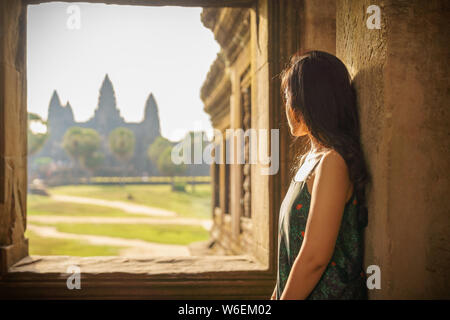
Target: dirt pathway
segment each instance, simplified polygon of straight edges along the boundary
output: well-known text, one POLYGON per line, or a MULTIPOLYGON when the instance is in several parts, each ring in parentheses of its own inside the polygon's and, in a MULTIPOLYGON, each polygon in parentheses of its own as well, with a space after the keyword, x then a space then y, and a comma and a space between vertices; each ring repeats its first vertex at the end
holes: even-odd
POLYGON ((60 232, 54 227, 46 226, 38 226, 30 224, 26 227, 34 233, 42 237, 46 237, 64 239, 82 240, 94 245, 106 245, 124 247, 126 247, 120 251, 120 256, 126 256, 128 257, 137 256, 141 257, 146 256, 191 256, 187 246, 179 245, 174 245, 153 243, 141 240, 127 239, 103 236, 75 234, 60 232))
POLYGON ((107 217, 85 216, 77 216, 79 217, 70 216, 37 215, 29 215, 26 219, 30 222, 37 222, 46 224, 59 223, 83 223, 106 224, 152 224, 189 225, 200 226, 209 231, 212 225, 212 221, 208 220, 191 218, 161 218, 117 217, 107 217))
POLYGON ((144 205, 131 204, 126 202, 118 201, 113 201, 101 199, 83 197, 63 195, 51 195, 51 198, 57 201, 81 203, 86 204, 96 205, 117 208, 130 213, 146 215, 150 216, 171 217, 175 217, 177 216, 176 212, 166 210, 158 208, 149 207, 144 205))

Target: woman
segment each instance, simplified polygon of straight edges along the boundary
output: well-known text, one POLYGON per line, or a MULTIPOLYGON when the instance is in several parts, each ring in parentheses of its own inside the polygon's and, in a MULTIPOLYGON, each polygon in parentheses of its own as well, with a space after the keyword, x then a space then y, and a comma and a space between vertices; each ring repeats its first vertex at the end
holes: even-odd
POLYGON ((297 171, 280 208, 278 239, 278 266, 277 283, 271 299, 365 299, 367 295, 363 265, 363 230, 367 223, 367 211, 365 205, 365 187, 368 177, 360 142, 360 129, 355 96, 348 71, 343 63, 333 55, 319 51, 312 51, 302 55, 296 54, 291 59, 291 63, 282 73, 282 92, 285 99, 286 114, 291 133, 294 137, 305 137, 307 149, 295 168, 297 171))

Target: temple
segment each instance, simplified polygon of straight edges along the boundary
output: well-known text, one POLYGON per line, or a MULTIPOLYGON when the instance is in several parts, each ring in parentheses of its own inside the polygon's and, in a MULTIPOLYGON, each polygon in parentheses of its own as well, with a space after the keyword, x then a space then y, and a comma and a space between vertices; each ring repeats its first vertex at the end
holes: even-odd
MULTIPOLYGON (((117 127, 124 127, 129 129, 134 133, 136 141, 134 154, 130 161, 130 170, 129 175, 140 175, 146 173, 149 175, 159 174, 156 167, 148 158, 147 153, 148 148, 155 139, 161 135, 160 122, 157 103, 153 94, 150 93, 145 103, 144 117, 140 122, 134 123, 125 121, 117 107, 116 97, 112 82, 107 74, 106 74, 100 89, 97 107, 93 116, 86 122, 75 122, 72 108, 69 102, 63 106, 56 90, 53 92, 48 109, 48 127, 49 135, 43 147, 37 154, 30 156, 29 162, 30 166, 35 158, 48 156, 52 158, 55 162, 70 165, 72 160, 70 158, 61 146, 62 139, 67 129, 73 126, 89 128, 95 129, 103 139, 101 149, 105 156, 105 162, 103 167, 97 171, 97 175, 108 176, 116 174, 118 169, 121 165, 108 150, 108 134, 117 127)), ((208 169, 206 166, 202 174, 208 174, 208 169)))

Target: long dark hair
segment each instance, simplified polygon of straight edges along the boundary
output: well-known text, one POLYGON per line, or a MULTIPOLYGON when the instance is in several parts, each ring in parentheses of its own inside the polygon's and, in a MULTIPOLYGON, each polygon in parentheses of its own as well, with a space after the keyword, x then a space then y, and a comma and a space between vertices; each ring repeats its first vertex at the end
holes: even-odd
POLYGON ((343 62, 333 55, 322 51, 310 51, 303 54, 297 53, 292 57, 289 64, 281 73, 281 90, 285 105, 288 101, 290 105, 285 107, 292 107, 295 113, 304 123, 308 129, 310 136, 324 147, 333 149, 343 157, 349 169, 350 179, 354 185, 358 206, 359 220, 362 227, 367 226, 367 211, 365 193, 365 187, 369 180, 369 177, 362 150, 360 138, 360 127, 355 92, 347 69, 343 62), (288 94, 289 100, 285 99, 288 94))

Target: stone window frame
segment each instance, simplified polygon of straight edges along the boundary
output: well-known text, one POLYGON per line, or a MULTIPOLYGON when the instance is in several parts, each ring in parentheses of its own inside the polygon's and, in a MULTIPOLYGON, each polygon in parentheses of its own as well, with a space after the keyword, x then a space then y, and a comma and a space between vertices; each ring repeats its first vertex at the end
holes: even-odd
POLYGON ((220 206, 220 196, 219 192, 220 184, 219 186, 220 169, 220 165, 217 163, 215 161, 211 167, 211 173, 213 185, 213 194, 212 209, 214 213, 215 208, 219 208, 220 206))
MULTIPOLYGON (((257 226, 262 228, 256 239, 255 255, 133 259, 119 257, 105 258, 100 257, 28 256, 28 240, 24 238, 26 223, 26 191, 26 164, 27 157, 26 146, 26 5, 53 2, 55 0, 4 0, 0 5, 0 12, 5 19, 0 23, 0 125, 0 220, 0 234, 10 233, 6 241, 0 242, 0 297, 15 298, 122 298, 183 299, 226 298, 265 299, 272 293, 275 277, 276 238, 277 218, 280 201, 280 191, 285 183, 283 174, 268 176, 259 182, 267 200, 261 204, 260 219, 257 226), (66 284, 68 265, 77 265, 81 267, 82 290, 68 290, 66 284)), ((278 110, 281 101, 278 95, 279 82, 273 79, 283 64, 281 57, 287 58, 291 53, 293 38, 277 36, 281 31, 281 4, 276 0, 224 0, 219 3, 213 0, 87 0, 84 2, 129 5, 219 7, 248 7, 252 8, 252 64, 252 89, 263 112, 258 118, 258 124, 270 128, 277 128, 279 124, 278 110), (292 42, 286 47, 282 42, 292 42)), ((285 134, 287 128, 280 128, 285 134)))
MULTIPOLYGON (((250 67, 250 63, 245 69, 245 71, 241 74, 240 79, 240 89, 239 91, 240 95, 239 99, 240 105, 239 104, 240 114, 240 122, 244 132, 248 129, 252 128, 252 112, 251 111, 252 105, 251 82, 249 74, 250 67), (249 124, 245 124, 245 118, 246 114, 249 118, 249 124), (249 110, 245 110, 245 105, 247 102, 249 106, 249 110)), ((241 220, 251 220, 251 200, 249 205, 250 211, 246 216, 245 207, 245 198, 245 185, 244 187, 245 180, 244 165, 240 165, 241 176, 242 180, 241 201, 243 203, 239 203, 240 208, 239 213, 241 220)), ((249 153, 250 151, 249 138, 245 138, 244 143, 245 163, 248 163, 250 160, 249 153)), ((249 181, 251 181, 251 172, 248 173, 249 181)), ((250 196, 251 194, 251 184, 250 182, 249 191, 250 196)))
POLYGON ((221 206, 223 210, 222 214, 226 217, 230 217, 232 212, 231 194, 231 177, 232 165, 230 162, 231 160, 229 151, 231 142, 230 138, 227 134, 227 130, 230 129, 228 126, 223 134, 223 139, 221 145, 222 152, 221 152, 223 163, 221 165, 223 169, 223 183, 221 180, 221 184, 223 184, 225 192, 223 196, 224 197, 223 202, 221 206))

